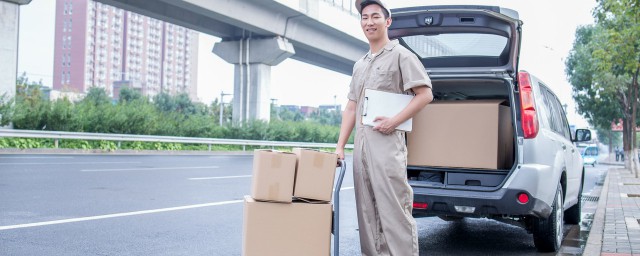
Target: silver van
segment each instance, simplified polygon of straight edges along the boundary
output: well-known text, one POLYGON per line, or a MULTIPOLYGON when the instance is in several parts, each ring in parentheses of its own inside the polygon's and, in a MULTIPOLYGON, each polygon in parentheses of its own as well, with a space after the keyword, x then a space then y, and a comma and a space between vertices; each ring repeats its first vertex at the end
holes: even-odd
MULTIPOLYGON (((581 198, 584 170, 581 153, 574 143, 591 140, 591 131, 579 128, 572 134, 561 102, 548 86, 530 73, 518 69, 518 62, 523 24, 516 11, 493 6, 424 6, 391 10, 393 19, 389 32, 390 39, 399 39, 400 43, 415 53, 422 62, 432 79, 435 102, 450 101, 503 100, 509 108, 513 133, 511 144, 512 160, 505 169, 464 168, 444 166, 408 165, 407 175, 414 192, 414 217, 438 216, 446 220, 454 220, 466 217, 495 219, 520 226, 533 233, 534 242, 539 251, 558 251, 563 237, 563 220, 571 224, 579 223, 581 216, 581 198)), ((428 141, 410 141, 406 143, 431 143, 428 141)))

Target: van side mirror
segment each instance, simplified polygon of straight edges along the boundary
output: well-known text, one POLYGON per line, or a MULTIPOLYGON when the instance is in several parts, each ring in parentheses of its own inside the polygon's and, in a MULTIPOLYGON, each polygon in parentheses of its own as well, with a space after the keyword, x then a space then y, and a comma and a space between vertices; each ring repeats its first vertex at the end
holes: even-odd
POLYGON ((590 141, 591 139, 591 131, 588 129, 577 129, 575 133, 574 139, 573 142, 583 142, 590 141))

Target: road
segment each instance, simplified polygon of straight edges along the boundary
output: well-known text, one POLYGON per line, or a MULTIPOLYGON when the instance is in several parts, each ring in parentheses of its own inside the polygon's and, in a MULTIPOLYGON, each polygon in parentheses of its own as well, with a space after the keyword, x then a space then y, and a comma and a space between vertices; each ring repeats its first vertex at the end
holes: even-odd
MULTIPOLYGON (((241 255, 242 197, 250 192, 252 157, 243 155, 181 156, 152 155, 0 155, 0 255, 241 255)), ((467 219, 455 222, 446 222, 436 218, 419 218, 418 223, 421 255, 486 255, 537 255, 531 236, 523 229, 487 219, 467 219)), ((341 255, 360 255, 350 167, 341 194, 341 255)), ((560 255, 578 254, 587 227, 565 225, 565 234, 569 232, 560 255)), ((598 176, 607 170, 604 166, 587 167, 584 193, 591 193, 598 176)), ((595 212, 595 202, 586 202, 585 212, 595 212)))

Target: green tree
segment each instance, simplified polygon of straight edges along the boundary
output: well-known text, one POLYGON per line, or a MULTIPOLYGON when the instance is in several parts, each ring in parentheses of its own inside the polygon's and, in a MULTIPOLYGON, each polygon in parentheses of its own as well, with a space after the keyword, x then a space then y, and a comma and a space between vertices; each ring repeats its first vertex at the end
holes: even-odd
MULTIPOLYGON (((611 122, 620 119, 624 121, 623 132, 623 146, 628 155, 636 155, 630 151, 636 149, 635 128, 637 124, 638 86, 638 76, 640 65, 640 5, 638 0, 598 0, 598 5, 594 11, 596 22, 595 26, 582 27, 577 30, 574 45, 566 64, 566 72, 573 87, 573 94, 579 110, 592 124, 598 128, 610 127, 611 122)), ((626 162, 628 168, 635 169, 634 163, 626 162)))
POLYGON ((193 114, 197 112, 196 105, 194 104, 186 93, 176 94, 178 95, 173 96, 163 92, 155 96, 154 97, 154 103, 158 109, 163 112, 176 112, 181 113, 186 115, 193 114))
POLYGON ((63 98, 55 101, 51 104, 51 108, 47 116, 46 122, 47 126, 47 130, 60 131, 75 131, 78 125, 77 121, 74 117, 75 113, 74 105, 67 98, 63 98))
POLYGON ((279 120, 286 121, 292 121, 299 122, 304 120, 305 119, 303 115, 299 112, 301 111, 292 111, 288 109, 280 107, 279 114, 279 120))
POLYGON ((340 112, 339 111, 331 110, 331 111, 323 109, 315 112, 310 117, 311 121, 317 122, 323 125, 327 125, 338 126, 341 124, 341 119, 342 117, 340 112))
POLYGON ((15 105, 13 107, 12 114, 12 121, 14 128, 19 129, 41 130, 46 129, 46 119, 50 106, 49 102, 44 100, 40 89, 42 85, 40 83, 30 82, 24 73, 18 79, 16 87, 15 105))
POLYGON ((96 87, 90 87, 86 95, 81 101, 81 102, 93 105, 94 106, 101 106, 106 105, 111 103, 111 100, 106 91, 104 88, 96 87))
POLYGON ((196 113, 196 107, 189 97, 187 93, 181 93, 174 96, 175 107, 174 111, 187 115, 191 115, 196 113))
POLYGON ((6 126, 10 124, 13 117, 14 104, 14 100, 13 98, 9 98, 7 94, 5 93, 2 95, 0 95, 0 126, 6 126))
POLYGON ((169 94, 162 92, 153 97, 153 102, 157 109, 163 112, 170 112, 177 108, 173 98, 169 94))
POLYGON ((119 96, 119 101, 122 102, 131 102, 137 100, 139 100, 143 98, 141 93, 137 90, 128 87, 124 87, 120 89, 119 96))

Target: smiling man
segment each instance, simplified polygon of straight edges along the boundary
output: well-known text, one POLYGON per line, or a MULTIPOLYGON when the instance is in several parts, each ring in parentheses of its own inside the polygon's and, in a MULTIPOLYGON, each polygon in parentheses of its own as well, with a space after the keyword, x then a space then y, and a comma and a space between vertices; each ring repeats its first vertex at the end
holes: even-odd
POLYGON ((397 40, 391 41, 388 37, 388 29, 392 22, 390 10, 379 0, 356 1, 356 7, 361 15, 361 27, 369 43, 370 51, 355 64, 348 96, 349 101, 344 112, 336 152, 344 160, 344 147, 355 125, 356 126, 354 149, 354 182, 362 255, 418 255, 418 240, 415 220, 412 216, 413 192, 407 181, 406 174, 407 152, 405 142, 405 133, 395 128, 413 116, 432 101, 431 82, 422 64, 414 54, 399 44, 397 40), (380 116, 375 118, 375 127, 362 125, 363 97, 365 88, 400 94, 411 93, 416 94, 409 104, 395 116, 380 116))

